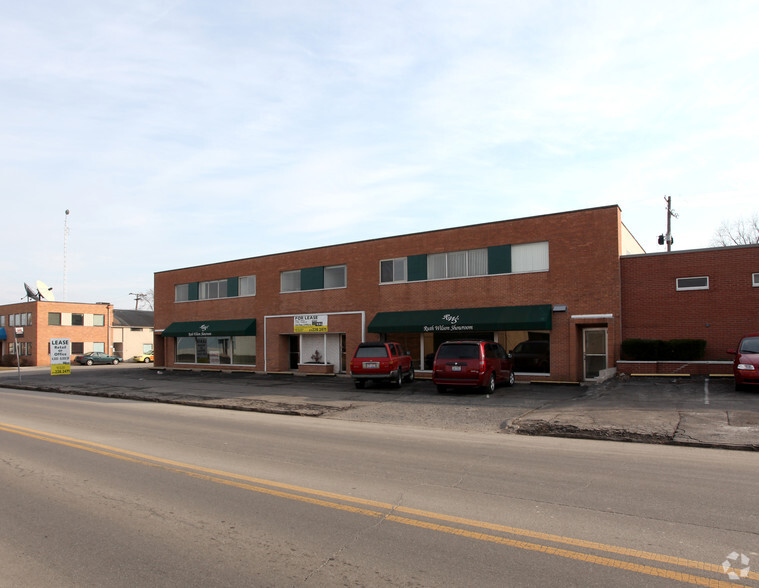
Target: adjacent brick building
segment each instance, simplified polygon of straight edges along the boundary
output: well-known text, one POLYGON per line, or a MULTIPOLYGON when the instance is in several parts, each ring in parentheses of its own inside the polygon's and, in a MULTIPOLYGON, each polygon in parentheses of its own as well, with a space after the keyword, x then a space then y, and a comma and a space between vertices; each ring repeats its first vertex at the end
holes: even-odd
MULTIPOLYGON (((685 251, 626 256, 621 259, 622 305, 622 338, 663 339, 702 339, 707 341, 705 360, 713 360, 700 368, 701 373, 730 372, 729 366, 719 367, 715 362, 732 360, 725 350, 736 347, 740 337, 751 332, 759 332, 759 244, 685 251)), ((692 363, 683 369, 689 373, 699 373, 699 367, 692 363)), ((659 366, 659 371, 671 371, 681 369, 678 365, 659 366)), ((641 371, 641 366, 621 365, 623 371, 641 371)))
POLYGON ((350 355, 360 341, 375 339, 398 340, 411 353, 417 370, 426 369, 437 346, 445 339, 471 337, 494 339, 521 355, 525 342, 539 342, 548 357, 519 374, 521 378, 575 381, 594 378, 617 361, 622 334, 622 256, 644 252, 623 224, 617 205, 426 232, 164 271, 155 273, 156 364, 172 368, 217 368, 275 372, 292 371, 322 363, 327 370, 345 371, 350 355))
POLYGON ((18 358, 21 365, 50 365, 49 339, 68 338, 71 342, 72 356, 90 351, 103 351, 110 354, 113 350, 112 328, 113 322, 113 306, 105 303, 92 304, 41 300, 24 302, 0 306, 0 355, 5 363, 16 363, 16 346, 18 346, 18 358), (16 335, 17 328, 23 332, 16 335))

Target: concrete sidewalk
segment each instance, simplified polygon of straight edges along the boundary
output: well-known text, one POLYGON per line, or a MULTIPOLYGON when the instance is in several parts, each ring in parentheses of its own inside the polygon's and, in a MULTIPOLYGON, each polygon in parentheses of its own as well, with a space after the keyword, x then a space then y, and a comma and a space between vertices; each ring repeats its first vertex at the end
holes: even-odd
POLYGON ((759 392, 735 392, 731 378, 677 378, 613 379, 601 384, 585 386, 545 384, 518 384, 511 388, 498 388, 494 394, 468 393, 439 394, 429 381, 419 380, 400 389, 376 386, 357 391, 349 378, 207 372, 168 371, 128 363, 120 366, 72 366, 71 376, 51 376, 48 368, 22 368, 20 383, 16 370, 0 371, 0 387, 270 413, 468 431, 568 437, 751 450, 759 450, 759 392))

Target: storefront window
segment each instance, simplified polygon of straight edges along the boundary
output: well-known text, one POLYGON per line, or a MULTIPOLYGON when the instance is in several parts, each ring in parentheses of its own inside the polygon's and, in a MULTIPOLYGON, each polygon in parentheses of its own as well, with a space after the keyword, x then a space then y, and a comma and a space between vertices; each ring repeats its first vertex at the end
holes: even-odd
POLYGON ((255 347, 256 343, 256 336, 241 336, 237 337, 176 337, 176 352, 175 359, 176 363, 206 364, 215 365, 255 365, 256 357, 255 347))
POLYGON ((256 365, 256 336, 238 336, 233 338, 233 356, 232 363, 239 365, 256 365))
POLYGON ((545 332, 533 332, 519 331, 517 332, 507 332, 508 344, 503 346, 511 352, 514 365, 514 372, 521 373, 550 374, 550 334, 545 332))
POLYGON ((178 337, 176 340, 176 356, 175 361, 178 363, 195 363, 195 339, 190 337, 178 337))
POLYGON ((196 361, 200 364, 231 364, 230 343, 230 337, 198 337, 196 340, 196 361))
POLYGON ((411 354, 415 369, 431 370, 433 366, 434 355, 440 344, 448 340, 463 339, 477 339, 492 340, 501 344, 512 356, 515 372, 539 374, 550 374, 550 333, 546 331, 505 331, 487 332, 483 331, 464 334, 440 333, 389 333, 383 334, 383 340, 388 341, 398 342, 404 350, 411 354))

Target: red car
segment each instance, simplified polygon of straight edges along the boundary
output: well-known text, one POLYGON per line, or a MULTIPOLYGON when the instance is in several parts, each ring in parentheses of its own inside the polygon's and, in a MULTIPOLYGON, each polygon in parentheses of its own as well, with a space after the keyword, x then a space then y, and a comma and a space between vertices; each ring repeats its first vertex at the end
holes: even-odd
POLYGON ((386 381, 397 387, 401 386, 404 379, 409 382, 413 382, 415 375, 411 356, 403 351, 399 343, 389 342, 365 342, 359 344, 350 365, 351 374, 356 388, 364 388, 367 381, 386 381))
POLYGON ((732 348, 726 352, 735 356, 733 364, 733 371, 735 379, 735 390, 741 390, 750 385, 759 386, 759 333, 745 336, 740 340, 737 350, 732 348))
POLYGON ((511 356, 504 349, 499 343, 491 341, 449 341, 441 344, 437 351, 434 362, 432 380, 441 393, 451 386, 466 386, 483 388, 486 392, 491 393, 495 390, 496 384, 503 382, 510 386, 514 384, 515 378, 511 356))

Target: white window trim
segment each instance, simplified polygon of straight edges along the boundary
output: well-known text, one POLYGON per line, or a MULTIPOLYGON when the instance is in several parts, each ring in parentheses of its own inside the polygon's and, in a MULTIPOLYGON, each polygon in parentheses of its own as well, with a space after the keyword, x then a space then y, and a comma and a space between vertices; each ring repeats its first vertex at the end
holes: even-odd
POLYGON ((224 287, 225 291, 227 286, 226 287, 227 279, 218 279, 216 280, 208 280, 198 283, 198 300, 216 300, 230 297, 228 295, 211 297, 210 296, 204 297, 203 293, 204 288, 206 291, 210 289, 211 284, 217 284, 217 292, 219 292, 222 288, 221 284, 224 283, 224 287))
POLYGON ((755 287, 759 287, 759 273, 753 273, 752 276, 752 286, 755 287))
POLYGON ((471 273, 472 269, 470 263, 470 253, 476 251, 487 251, 487 248, 474 248, 474 249, 447 251, 428 254, 428 259, 432 256, 441 256, 444 260, 445 272, 445 276, 441 277, 429 277, 429 264, 428 267, 428 276, 427 281, 451 280, 460 279, 465 279, 483 277, 489 276, 487 264, 487 257, 485 263, 485 273, 471 273), (449 255, 465 254, 465 275, 454 276, 450 276, 450 264, 449 255))
POLYGON ((175 303, 188 302, 189 300, 189 286, 188 282, 183 284, 175 284, 174 289, 175 287, 175 303), (181 298, 178 296, 180 287, 183 291, 185 297, 181 298))
POLYGON ((286 293, 301 292, 301 285, 300 274, 301 270, 299 269, 297 270, 286 270, 280 272, 280 293, 286 293), (295 274, 296 272, 298 275, 298 289, 285 289, 284 278, 285 274, 295 274))
POLYGON ((334 286, 328 287, 325 285, 323 289, 325 290, 342 289, 347 288, 347 283, 348 279, 347 274, 347 264, 338 264, 340 265, 324 266, 323 270, 324 274, 324 279, 326 283, 326 274, 327 270, 342 268, 343 272, 344 284, 339 286, 334 286))
POLYGON ((688 277, 676 278, 676 291, 709 290, 709 276, 690 276, 688 277), (680 287, 680 280, 687 280, 690 279, 706 279, 706 284, 702 286, 688 286, 680 287))
POLYGON ((389 258, 380 260, 379 264, 380 272, 380 284, 389 284, 406 283, 408 280, 408 257, 397 257, 395 258, 389 258), (382 281, 382 262, 393 262, 393 279, 389 281, 382 281), (403 275, 401 279, 396 279, 395 272, 395 262, 399 261, 404 260, 404 268, 403 275))
POLYGON ((252 297, 256 296, 257 284, 256 274, 251 275, 241 276, 238 277, 238 297, 252 297), (240 293, 241 290, 240 285, 243 279, 248 280, 252 278, 253 288, 253 293, 249 293, 243 294, 240 293))

